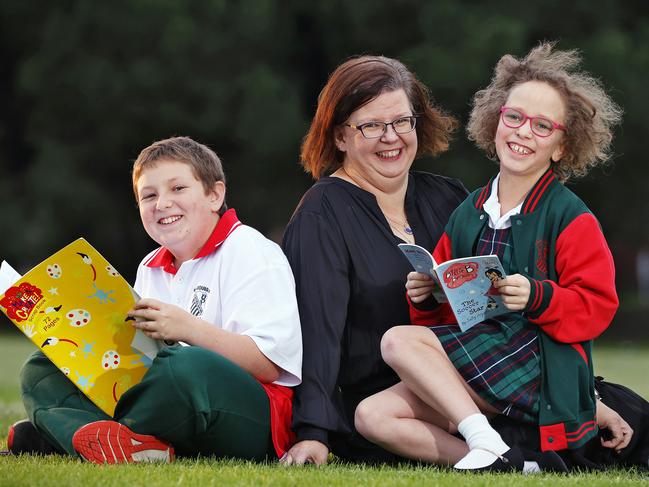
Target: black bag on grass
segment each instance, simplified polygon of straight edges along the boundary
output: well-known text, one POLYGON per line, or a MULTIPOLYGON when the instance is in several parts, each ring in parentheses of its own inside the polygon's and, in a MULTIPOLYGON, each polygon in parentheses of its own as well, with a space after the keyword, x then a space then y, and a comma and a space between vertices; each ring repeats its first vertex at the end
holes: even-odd
MULTIPOLYGON (((630 389, 622 385, 604 381, 602 377, 595 377, 595 387, 599 394, 603 403, 618 413, 630 426, 633 430, 633 436, 628 446, 618 454, 610 448, 606 448, 601 445, 601 438, 607 439, 608 430, 600 430, 598 437, 594 438, 582 447, 574 450, 565 450, 558 452, 569 468, 594 469, 602 469, 613 466, 649 468, 649 402, 630 389)), ((540 451, 538 427, 531 425, 522 425, 503 416, 498 416, 491 422, 508 444, 522 446, 532 450, 540 451)))

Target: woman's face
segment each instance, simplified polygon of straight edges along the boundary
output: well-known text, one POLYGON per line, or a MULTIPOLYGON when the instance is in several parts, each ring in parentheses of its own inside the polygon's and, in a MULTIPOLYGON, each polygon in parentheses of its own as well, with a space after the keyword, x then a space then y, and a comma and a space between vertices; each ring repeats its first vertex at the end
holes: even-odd
MULTIPOLYGON (((564 131, 556 129, 547 137, 538 136, 531 129, 530 120, 526 120, 519 128, 511 128, 504 124, 501 116, 495 138, 496 151, 500 162, 500 170, 502 175, 521 176, 536 180, 547 170, 551 163, 551 159, 557 161, 562 158, 564 131)), ((504 106, 516 109, 531 117, 539 116, 560 124, 565 124, 566 109, 560 93, 547 83, 538 81, 530 81, 515 86, 511 91, 504 106)))
MULTIPOLYGON (((338 127, 336 131, 336 144, 338 149, 344 153, 343 165, 347 173, 354 178, 361 178, 376 187, 381 188, 396 183, 400 183, 405 179, 417 153, 417 135, 415 130, 406 133, 398 134, 394 131, 394 127, 389 125, 381 137, 369 139, 364 137, 360 130, 347 126, 338 127)), ((408 97, 402 88, 395 91, 383 93, 373 100, 353 112, 346 122, 356 126, 370 122, 392 122, 402 117, 414 115, 408 97)))

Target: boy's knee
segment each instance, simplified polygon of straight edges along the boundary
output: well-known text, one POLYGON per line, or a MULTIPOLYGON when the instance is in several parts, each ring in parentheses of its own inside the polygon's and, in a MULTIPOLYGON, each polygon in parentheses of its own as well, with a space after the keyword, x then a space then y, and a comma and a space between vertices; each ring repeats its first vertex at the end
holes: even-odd
POLYGON ((46 377, 54 373, 60 373, 59 369, 40 351, 36 351, 29 357, 23 365, 20 372, 20 380, 21 388, 22 392, 31 390, 46 377))
POLYGON ((192 386, 197 380, 202 381, 210 377, 224 375, 229 367, 236 367, 232 362, 219 354, 212 352, 201 347, 191 346, 187 347, 183 346, 173 348, 162 352, 158 355, 157 364, 154 362, 156 368, 161 366, 172 374, 176 383, 181 386, 185 384, 192 386))

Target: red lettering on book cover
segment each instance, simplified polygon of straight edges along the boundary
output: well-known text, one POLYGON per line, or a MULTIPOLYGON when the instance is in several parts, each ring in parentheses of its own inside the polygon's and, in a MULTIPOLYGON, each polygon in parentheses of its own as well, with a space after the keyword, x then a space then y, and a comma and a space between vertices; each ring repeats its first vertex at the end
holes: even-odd
POLYGON ((449 266, 445 271, 443 277, 444 282, 448 288, 453 289, 459 287, 465 283, 474 280, 477 276, 478 263, 473 262, 467 262, 463 263, 459 263, 449 266))
POLYGON ((26 282, 22 282, 18 287, 14 286, 8 289, 4 296, 0 301, 0 306, 2 306, 7 310, 7 314, 9 318, 18 322, 27 320, 35 306, 43 297, 42 291, 35 286, 26 282))

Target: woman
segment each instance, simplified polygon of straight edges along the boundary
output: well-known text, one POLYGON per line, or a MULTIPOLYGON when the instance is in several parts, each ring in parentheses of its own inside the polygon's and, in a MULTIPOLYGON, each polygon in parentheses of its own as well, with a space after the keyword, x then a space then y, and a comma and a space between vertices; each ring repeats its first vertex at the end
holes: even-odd
MULTIPOLYGON (((431 250, 439 239, 451 213, 467 194, 460 181, 425 173, 409 171, 415 157, 422 154, 438 155, 447 149, 455 121, 432 104, 426 89, 401 62, 384 57, 364 56, 346 61, 334 71, 320 95, 316 113, 303 145, 301 157, 302 165, 317 181, 302 199, 286 230, 283 246, 295 274, 304 345, 303 382, 295 391, 293 422, 298 441, 283 458, 286 464, 325 463, 330 451, 347 460, 387 461, 401 458, 365 440, 355 430, 353 420, 357 404, 368 396, 396 384, 398 378, 380 357, 380 341, 383 333, 396 324, 410 322, 404 287, 410 266, 397 247, 398 242, 414 242, 431 250)), ((609 409, 599 416, 600 426, 607 425, 613 432, 616 446, 624 422, 609 409)), ((450 459, 458 447, 441 445, 440 449, 457 448, 438 452, 450 459)))
POLYGON ((452 211, 467 195, 460 181, 421 172, 409 172, 415 157, 426 154, 434 156, 447 150, 455 121, 433 105, 423 84, 399 61, 383 57, 364 56, 349 60, 335 70, 320 95, 317 111, 302 148, 301 163, 318 181, 303 197, 286 230, 283 247, 295 274, 304 341, 303 386, 296 389, 293 423, 298 442, 286 456, 286 463, 325 463, 329 450, 349 460, 387 460, 392 456, 359 436, 353 428, 353 415, 357 404, 366 397, 394 384, 397 378, 381 359, 379 345, 382 334, 396 323, 409 322, 408 307, 404 294, 405 277, 411 267, 396 246, 400 242, 409 242, 432 248, 439 238, 452 211))

